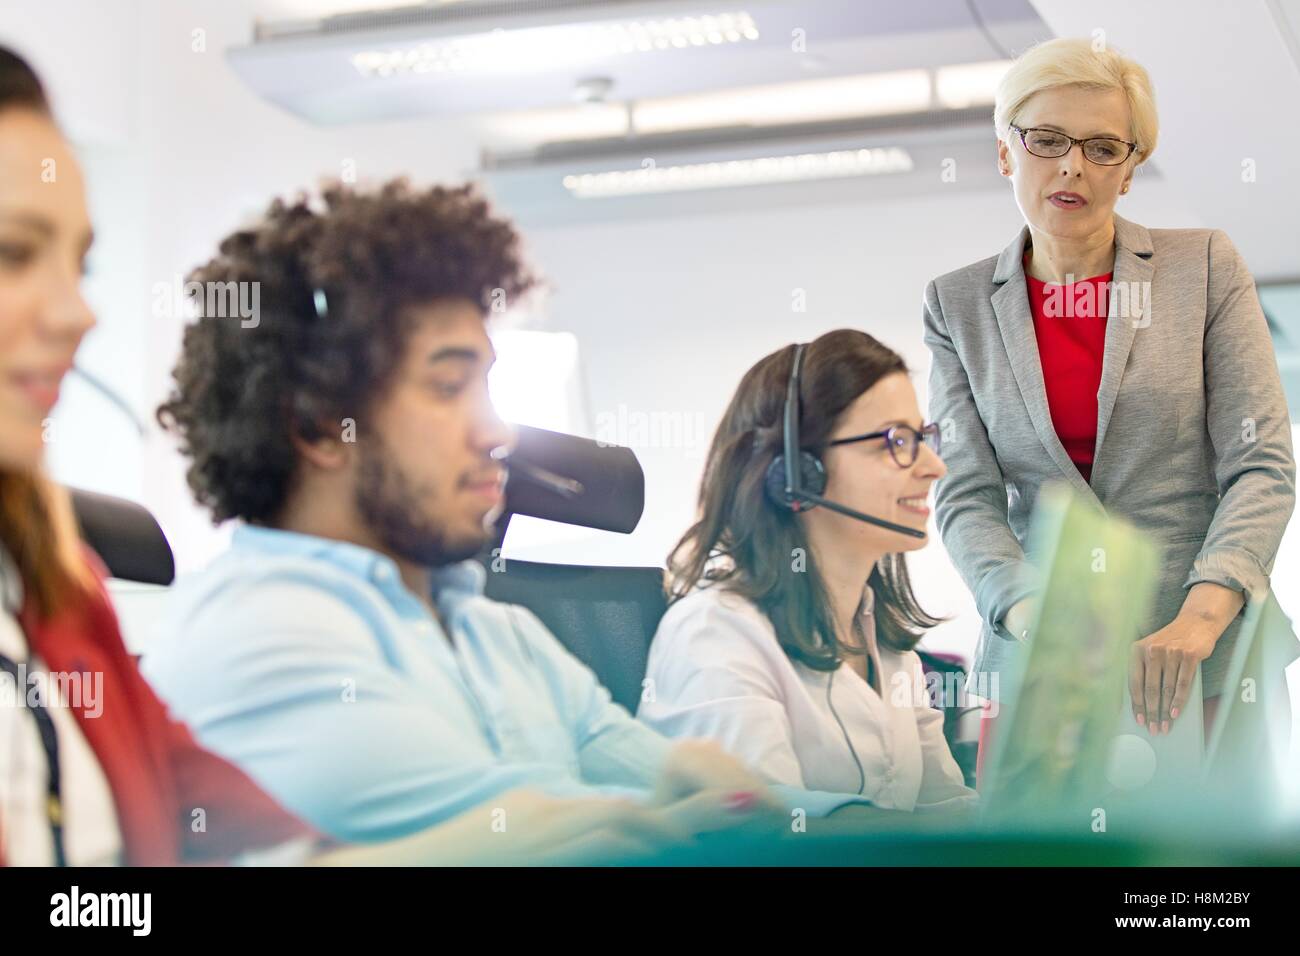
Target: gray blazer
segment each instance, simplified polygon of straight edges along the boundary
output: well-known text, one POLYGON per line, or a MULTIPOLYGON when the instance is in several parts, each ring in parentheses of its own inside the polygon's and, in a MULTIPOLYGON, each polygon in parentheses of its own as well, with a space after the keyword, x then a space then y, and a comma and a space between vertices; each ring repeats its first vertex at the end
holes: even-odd
MULTIPOLYGON (((1098 431, 1090 485, 1067 456, 1050 417, 1022 264, 1027 228, 1000 254, 932 280, 924 295, 925 340, 931 351, 930 416, 943 430, 943 456, 949 470, 937 489, 937 520, 943 542, 972 593, 984 622, 971 677, 1001 671, 1019 646, 998 623, 1011 606, 1034 591, 1035 581, 1024 550, 1029 519, 1042 484, 1063 480, 1082 496, 1149 532, 1164 547, 1155 606, 1144 633, 1149 634, 1174 619, 1192 583, 1211 581, 1261 597, 1295 501, 1295 471, 1289 416, 1266 323, 1247 266, 1222 230, 1148 229, 1115 216, 1116 252, 1098 403, 1098 431)), ((1201 667, 1204 696, 1219 694, 1241 620, 1239 616, 1201 667)))

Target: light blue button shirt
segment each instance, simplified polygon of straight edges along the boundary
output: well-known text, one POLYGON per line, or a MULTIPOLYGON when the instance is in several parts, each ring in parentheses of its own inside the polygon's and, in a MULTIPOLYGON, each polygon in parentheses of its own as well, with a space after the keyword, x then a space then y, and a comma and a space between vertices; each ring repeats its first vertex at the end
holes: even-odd
MULTIPOLYGON (((390 839, 428 827, 513 787, 528 786, 559 796, 619 796, 647 799, 672 742, 632 718, 529 610, 484 598, 485 569, 471 560, 436 571, 433 598, 452 638, 449 642, 437 618, 403 585, 394 561, 353 544, 272 529, 240 525, 226 554, 175 588, 160 635, 143 660, 143 672, 177 717, 189 724, 204 745, 240 766, 281 803, 325 833, 350 842, 390 839)), ((818 817, 849 801, 842 795, 784 789, 782 801, 818 817)))

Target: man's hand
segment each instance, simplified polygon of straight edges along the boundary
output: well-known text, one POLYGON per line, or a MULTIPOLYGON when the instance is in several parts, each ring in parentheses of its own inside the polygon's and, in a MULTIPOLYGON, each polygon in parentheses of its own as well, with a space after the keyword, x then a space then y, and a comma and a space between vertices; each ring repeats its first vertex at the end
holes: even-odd
POLYGON ((470 861, 476 864, 577 865, 602 865, 651 856, 666 850, 694 846, 698 836, 748 826, 759 829, 771 819, 760 803, 737 803, 729 790, 704 790, 665 806, 645 805, 627 799, 605 798, 558 799, 524 790, 508 793, 499 801, 507 826, 500 832, 492 832, 480 841, 481 851, 470 861))
POLYGON ((714 742, 702 740, 683 740, 673 747, 663 767, 656 787, 654 802, 661 806, 672 805, 703 791, 718 791, 725 795, 724 802, 738 812, 743 811, 758 813, 769 811, 784 813, 784 809, 761 778, 740 761, 728 754, 714 742))
POLYGON ((521 788, 495 796, 445 822, 415 834, 384 843, 333 849, 312 859, 314 865, 439 865, 443 866, 556 865, 602 865, 650 855, 668 848, 694 844, 693 822, 686 811, 675 814, 626 799, 602 798, 560 798, 521 788))
POLYGON ((782 833, 787 827, 788 817, 780 807, 774 807, 768 803, 750 799, 748 794, 724 790, 705 790, 667 806, 650 808, 651 812, 658 815, 669 825, 685 831, 695 837, 743 828, 750 833, 782 833))

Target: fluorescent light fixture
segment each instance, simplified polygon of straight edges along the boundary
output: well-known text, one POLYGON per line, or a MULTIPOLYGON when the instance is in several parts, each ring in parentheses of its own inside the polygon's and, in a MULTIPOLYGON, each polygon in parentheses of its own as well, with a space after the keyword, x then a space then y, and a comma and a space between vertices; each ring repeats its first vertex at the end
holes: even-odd
POLYGON ((946 109, 964 109, 976 106, 994 104, 996 87, 1012 64, 1011 60, 997 60, 940 67, 935 73, 935 92, 938 103, 946 109))
POLYGON ((914 165, 910 154, 900 147, 889 147, 799 154, 745 159, 565 175, 562 184, 575 198, 588 199, 813 180, 841 178, 911 171, 914 165))
POLYGON ((640 100, 629 103, 592 103, 566 108, 514 111, 486 116, 480 121, 483 132, 497 144, 588 140, 627 135, 630 130, 640 135, 746 126, 761 127, 924 112, 930 107, 932 90, 931 73, 923 68, 890 72, 755 86, 713 93, 702 93, 640 100))
POLYGON ((742 11, 705 16, 574 24, 506 30, 501 29, 439 42, 359 51, 350 58, 354 67, 363 77, 378 78, 407 74, 478 72, 517 72, 551 69, 621 55, 739 43, 760 38, 752 16, 742 11))
POLYGON ((763 126, 924 111, 930 106, 931 88, 929 72, 924 68, 880 73, 757 86, 733 90, 643 100, 634 104, 634 124, 638 133, 647 133, 745 125, 763 126))
POLYGON ((622 103, 590 103, 577 106, 492 113, 476 120, 476 125, 485 140, 498 149, 502 143, 521 145, 545 142, 605 139, 626 135, 629 127, 628 110, 622 103))

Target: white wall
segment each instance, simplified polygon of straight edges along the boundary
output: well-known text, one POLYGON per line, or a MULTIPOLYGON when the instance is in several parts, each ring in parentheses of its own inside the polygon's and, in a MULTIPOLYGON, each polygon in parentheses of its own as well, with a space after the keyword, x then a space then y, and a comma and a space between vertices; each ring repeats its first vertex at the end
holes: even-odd
POLYGON ((1141 0, 1094 0, 1085 4, 1072 0, 1031 0, 1037 12, 1056 35, 1095 37, 1139 60, 1151 74, 1161 118, 1160 140, 1154 157, 1172 185, 1194 201, 1196 210, 1213 226, 1227 231, 1260 279, 1293 279, 1300 274, 1300 231, 1294 227, 1300 212, 1300 178, 1295 175, 1300 147, 1300 125, 1293 121, 1300 83, 1300 6, 1293 0, 1141 0))

